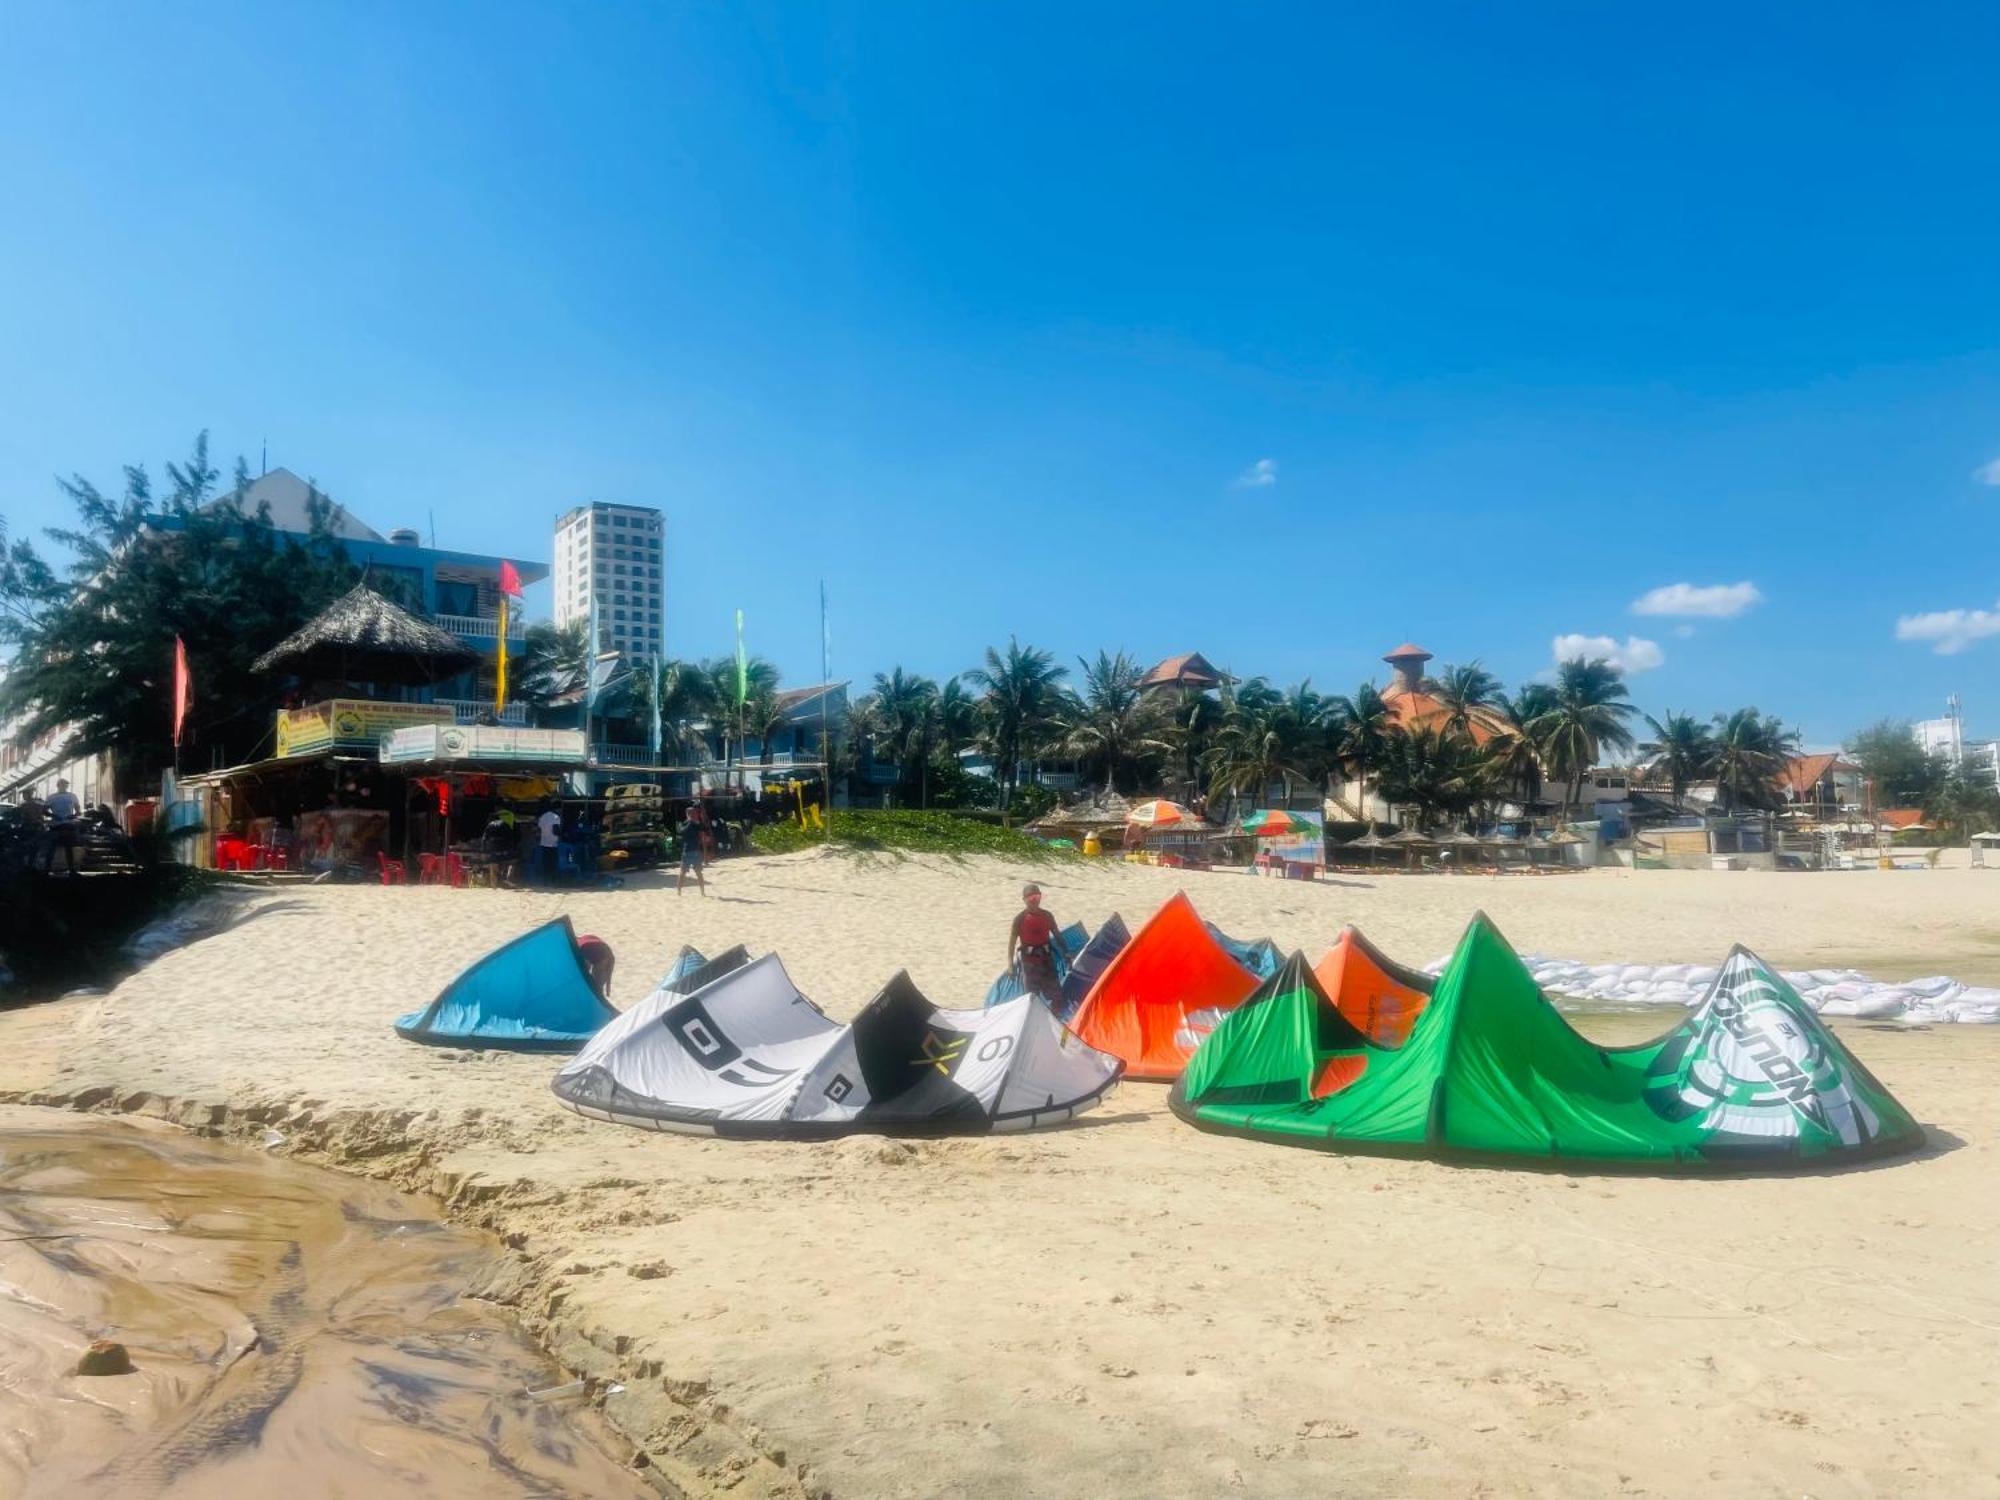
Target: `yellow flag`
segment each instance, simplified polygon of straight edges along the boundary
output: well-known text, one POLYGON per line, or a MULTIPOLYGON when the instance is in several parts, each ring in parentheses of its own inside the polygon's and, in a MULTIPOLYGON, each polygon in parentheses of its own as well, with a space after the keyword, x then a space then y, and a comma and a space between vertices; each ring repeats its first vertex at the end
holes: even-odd
POLYGON ((508 606, 507 596, 500 596, 498 612, 498 641, 495 708, 496 716, 504 713, 507 697, 507 660, 508 606))

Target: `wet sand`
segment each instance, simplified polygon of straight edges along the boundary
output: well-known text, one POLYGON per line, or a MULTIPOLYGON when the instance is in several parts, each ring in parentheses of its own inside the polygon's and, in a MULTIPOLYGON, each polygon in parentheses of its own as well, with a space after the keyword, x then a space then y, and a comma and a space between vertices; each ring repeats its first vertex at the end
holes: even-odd
POLYGON ((423 1492, 426 1496, 635 1496, 651 1493, 610 1454, 615 1439, 581 1400, 527 1399, 567 1379, 498 1310, 463 1295, 501 1261, 497 1244, 442 1222, 426 1202, 384 1187, 168 1130, 0 1107, 0 1494, 32 1496, 221 1497, 423 1492), (105 1377, 73 1374, 80 1351, 98 1336, 126 1345, 134 1371, 105 1377))
MULTIPOLYGON (((1485 907, 1520 948, 1592 960, 1716 963, 1740 939, 1786 967, 1850 962, 1880 977, 2000 978, 2000 872, 1957 870, 1805 876, 1656 872, 1517 879, 1357 876, 1319 885, 1121 869, 802 857, 724 864, 707 901, 644 885, 585 895, 364 888, 287 890, 231 931, 164 958, 106 997, 0 1018, 0 1090, 71 1107, 130 1111, 251 1138, 275 1124, 295 1153, 437 1194, 451 1216, 495 1229, 516 1252, 496 1289, 565 1366, 628 1384, 604 1411, 645 1453, 648 1477, 689 1495, 962 1496, 1412 1494, 2000 1495, 1992 1348, 2000 1330, 1999 1027, 1841 1027, 1850 1045, 1933 1133, 1927 1153, 1844 1174, 1714 1180, 1553 1174, 1344 1157, 1201 1135, 1171 1119, 1161 1089, 1128 1084, 1072 1129, 990 1140, 749 1144, 660 1136, 578 1119, 547 1094, 551 1059, 411 1047, 388 1029, 475 957, 534 922, 565 912, 618 951, 617 999, 637 998, 683 943, 779 950, 803 988, 836 1015, 852 1014, 901 965, 940 1004, 975 1003, 998 967, 1020 880, 1038 878, 1060 918, 1143 917, 1180 883, 1225 930, 1317 951, 1350 919, 1395 955, 1418 963, 1445 951, 1474 907, 1485 907)), ((1673 1018, 1626 1015, 1587 1022, 1606 1041, 1638 1040, 1673 1018)))

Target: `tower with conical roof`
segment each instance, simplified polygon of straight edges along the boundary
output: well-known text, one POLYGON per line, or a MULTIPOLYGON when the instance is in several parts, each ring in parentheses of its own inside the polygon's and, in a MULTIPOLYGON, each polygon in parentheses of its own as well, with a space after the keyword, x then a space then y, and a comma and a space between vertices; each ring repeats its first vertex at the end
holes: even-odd
POLYGON ((1396 679, 1391 688, 1407 693, 1422 692, 1425 666, 1433 657, 1433 653, 1418 645, 1406 642, 1384 655, 1383 660, 1393 668, 1396 679))

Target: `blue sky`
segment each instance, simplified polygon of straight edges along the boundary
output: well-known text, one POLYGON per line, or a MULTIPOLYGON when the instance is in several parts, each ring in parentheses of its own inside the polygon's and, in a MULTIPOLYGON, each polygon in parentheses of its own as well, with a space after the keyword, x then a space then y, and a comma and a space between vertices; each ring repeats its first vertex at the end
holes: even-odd
POLYGON ((1999 469, 2000 324, 2000 96, 1991 83, 2000 12, 1991 6, 1602 7, 925 6, 33 5, 0 11, 0 509, 17 533, 61 518, 52 474, 162 464, 206 426, 225 461, 261 445, 382 528, 434 519, 439 543, 547 560, 554 514, 589 498, 662 505, 669 518, 669 648, 690 656, 727 650, 733 610, 794 682, 818 675, 817 581, 831 590, 836 674, 959 670, 1012 632, 1063 655, 1120 645, 1145 660, 1193 648, 1234 669, 1348 691, 1405 637, 1519 680, 1547 669, 1559 636, 1611 639, 1645 708, 1774 710, 1825 744, 1878 715, 1930 716, 1957 689, 1975 729, 2000 730, 1999 469))

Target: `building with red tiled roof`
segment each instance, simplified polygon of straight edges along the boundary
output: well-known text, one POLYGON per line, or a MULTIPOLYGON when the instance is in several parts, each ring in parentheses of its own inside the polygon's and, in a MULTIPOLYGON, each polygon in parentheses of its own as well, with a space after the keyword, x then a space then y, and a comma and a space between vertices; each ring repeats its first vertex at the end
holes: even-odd
MULTIPOLYGON (((1385 655, 1383 659, 1394 670, 1394 678, 1381 694, 1399 728, 1409 731, 1424 727, 1441 728, 1451 709, 1432 691, 1424 670, 1433 654, 1420 646, 1406 642, 1385 655)), ((1491 709, 1475 707, 1468 713, 1470 732, 1476 743, 1484 744, 1506 730, 1506 721, 1491 709)))
POLYGON ((1924 811, 1920 808, 1896 808, 1881 810, 1877 815, 1880 826, 1892 832, 1898 832, 1925 829, 1929 827, 1924 820, 1924 811))
POLYGON ((1866 780, 1858 766, 1844 759, 1836 751, 1796 756, 1787 761, 1777 778, 1778 789, 1788 803, 1813 805, 1829 809, 1863 806, 1866 801, 1866 780))
POLYGON ((1169 658, 1155 665, 1140 679, 1139 686, 1142 690, 1172 688, 1203 692, 1218 688, 1230 679, 1198 652, 1191 652, 1169 658))

